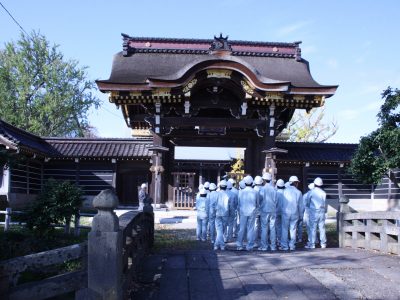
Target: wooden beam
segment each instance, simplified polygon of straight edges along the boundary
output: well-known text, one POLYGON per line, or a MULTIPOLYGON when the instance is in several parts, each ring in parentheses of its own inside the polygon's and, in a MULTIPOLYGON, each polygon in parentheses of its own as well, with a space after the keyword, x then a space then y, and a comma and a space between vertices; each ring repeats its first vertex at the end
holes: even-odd
POLYGON ((240 128, 256 128, 258 124, 259 126, 266 122, 265 120, 255 119, 245 119, 223 118, 213 118, 191 117, 187 118, 179 117, 169 117, 165 118, 161 118, 161 126, 177 126, 181 127, 186 126, 191 126, 214 127, 240 128))

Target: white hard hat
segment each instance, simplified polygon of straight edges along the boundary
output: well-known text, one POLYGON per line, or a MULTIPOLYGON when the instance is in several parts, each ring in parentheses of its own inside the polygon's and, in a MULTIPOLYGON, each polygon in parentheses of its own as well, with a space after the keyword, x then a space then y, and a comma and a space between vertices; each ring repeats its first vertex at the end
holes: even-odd
POLYGON ((268 173, 264 173, 262 177, 263 180, 271 181, 272 179, 272 175, 271 174, 267 172, 268 173))
POLYGON ((246 187, 244 180, 241 180, 239 183, 239 187, 243 189, 246 187))
POLYGON ((217 187, 214 183, 210 183, 209 188, 212 192, 213 191, 217 189, 217 187))
POLYGON ((229 179, 227 182, 227 189, 232 189, 233 188, 233 184, 229 179))
POLYGON ((219 186, 222 187, 227 187, 227 183, 226 180, 222 180, 219 182, 219 186))
POLYGON ((208 181, 204 183, 204 188, 209 188, 210 186, 210 181, 209 183, 208 181))
POLYGON ((314 183, 310 183, 308 186, 308 189, 311 190, 315 187, 314 183))
POLYGON ((232 183, 233 186, 236 182, 235 179, 232 178, 231 177, 228 181, 232 183))
POLYGON ((254 179, 254 184, 259 185, 261 185, 263 182, 263 180, 261 176, 256 176, 254 179))
POLYGON ((249 175, 247 175, 243 180, 246 185, 252 185, 253 181, 253 178, 249 175))
POLYGON ((199 192, 201 196, 202 195, 206 195, 207 193, 206 189, 202 188, 201 188, 199 192))
POLYGON ((297 176, 292 176, 289 178, 289 182, 291 183, 295 182, 299 182, 299 180, 297 176))
POLYGON ((200 190, 204 188, 204 185, 202 184, 200 184, 198 188, 200 190))
POLYGON ((315 178, 314 182, 315 186, 322 186, 323 185, 323 181, 320 177, 316 177, 318 178, 315 178))
POLYGON ((141 184, 141 188, 143 189, 147 188, 147 184, 146 183, 142 183, 144 184, 141 184))
POLYGON ((276 184, 278 188, 279 187, 284 187, 285 185, 284 181, 282 179, 278 179, 276 184))

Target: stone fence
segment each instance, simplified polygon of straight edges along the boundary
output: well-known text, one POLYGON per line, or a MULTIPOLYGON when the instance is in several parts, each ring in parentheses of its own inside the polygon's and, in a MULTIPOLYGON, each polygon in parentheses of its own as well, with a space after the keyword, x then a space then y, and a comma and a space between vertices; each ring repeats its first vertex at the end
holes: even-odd
POLYGON ((83 243, 43 252, 15 258, 4 261, 0 263, 0 291, 1 299, 44 299, 62 294, 79 290, 86 287, 87 277, 86 265, 87 249, 87 244, 83 243), (70 261, 82 259, 82 269, 72 272, 68 272, 33 282, 19 284, 19 280, 22 274, 26 272, 35 272, 50 268, 70 261))
POLYGON ((341 199, 340 208, 338 216, 339 247, 361 248, 371 250, 375 250, 384 253, 388 253, 400 255, 400 243, 399 239, 400 235, 400 212, 389 211, 385 212, 380 211, 374 212, 359 212, 355 213, 350 211, 350 208, 345 200, 341 199))
POLYGON ((87 243, 75 245, 49 251, 8 260, 0 263, 0 299, 44 299, 75 291, 75 299, 129 299, 129 291, 141 265, 140 262, 152 246, 154 241, 154 215, 151 205, 145 205, 143 212, 133 211, 117 217, 113 210, 118 206, 118 199, 112 190, 104 190, 94 199, 93 206, 98 209, 98 213, 94 216, 87 243), (21 274, 26 271, 43 269, 77 259, 82 259, 82 270, 66 273, 41 280, 22 284, 18 284, 18 280, 21 274))

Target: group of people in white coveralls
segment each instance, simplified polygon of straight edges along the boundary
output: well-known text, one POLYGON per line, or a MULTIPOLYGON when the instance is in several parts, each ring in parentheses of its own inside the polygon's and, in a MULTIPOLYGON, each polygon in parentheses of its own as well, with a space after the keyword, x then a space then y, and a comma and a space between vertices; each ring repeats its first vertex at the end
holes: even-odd
POLYGON ((196 197, 197 223, 197 240, 205 241, 209 239, 214 246, 214 250, 225 250, 225 243, 231 242, 236 238, 237 250, 253 250, 258 244, 258 250, 264 251, 289 250, 295 250, 296 243, 302 241, 303 225, 306 225, 307 237, 306 249, 314 249, 317 242, 317 226, 320 234, 319 239, 321 248, 326 248, 327 240, 325 230, 326 194, 322 189, 323 183, 322 179, 318 177, 308 186, 309 190, 303 195, 298 188, 299 180, 296 176, 291 176, 287 184, 279 178, 274 185, 271 174, 265 172, 262 177, 257 175, 254 179, 249 175, 243 178, 236 188, 236 182, 233 178, 221 180, 218 184, 206 182, 199 186, 199 191, 196 197), (245 235, 247 244, 244 246, 245 235))

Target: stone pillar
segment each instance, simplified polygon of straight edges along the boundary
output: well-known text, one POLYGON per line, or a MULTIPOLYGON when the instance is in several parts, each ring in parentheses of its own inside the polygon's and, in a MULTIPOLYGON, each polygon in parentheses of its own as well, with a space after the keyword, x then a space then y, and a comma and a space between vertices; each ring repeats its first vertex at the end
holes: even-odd
POLYGON ((343 229, 345 225, 344 222, 344 216, 346 213, 350 213, 350 208, 348 204, 350 200, 345 197, 341 197, 339 200, 339 210, 337 213, 337 231, 338 235, 339 245, 340 248, 344 247, 344 242, 345 236, 344 229, 343 229))
POLYGON ((106 299, 113 300, 122 299, 123 295, 122 290, 122 232, 119 228, 119 220, 113 210, 118 206, 118 198, 112 190, 103 190, 100 194, 95 197, 93 201, 93 205, 98 211, 97 215, 93 217, 92 228, 88 236, 88 290, 87 299, 106 299))

